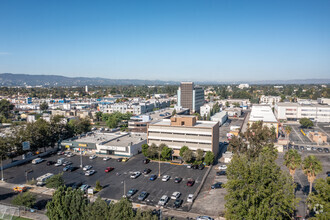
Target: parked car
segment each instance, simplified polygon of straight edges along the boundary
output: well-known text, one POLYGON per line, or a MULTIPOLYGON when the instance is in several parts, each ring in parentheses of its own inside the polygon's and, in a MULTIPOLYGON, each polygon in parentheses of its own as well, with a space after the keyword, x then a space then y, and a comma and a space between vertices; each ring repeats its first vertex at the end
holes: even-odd
POLYGON ((328 148, 324 148, 324 152, 329 153, 329 149, 328 148))
POLYGON ((171 199, 175 199, 174 200, 178 199, 181 195, 181 193, 179 192, 174 192, 171 197, 171 199))
POLYGON ((96 171, 94 170, 87 170, 85 173, 86 176, 90 176, 94 174, 96 171))
POLYGON ((296 146, 295 144, 294 149, 299 150, 299 146, 297 144, 296 146))
POLYGON ((68 165, 64 167, 63 170, 64 171, 70 171, 74 168, 73 167, 72 165, 68 165))
POLYGON ((119 158, 118 157, 117 162, 121 162, 123 158, 119 158))
POLYGON ((55 162, 53 161, 47 161, 46 165, 49 166, 55 164, 55 162))
POLYGON ((213 188, 211 189, 222 188, 222 184, 224 184, 222 182, 218 182, 214 184, 210 187, 213 188))
POLYGON ((189 203, 193 202, 194 196, 193 194, 189 194, 187 198, 187 202, 191 202, 189 203))
POLYGON ((176 199, 173 205, 173 208, 178 208, 182 205, 183 201, 182 199, 176 199))
POLYGON ((198 167, 199 170, 203 170, 205 166, 204 164, 200 164, 198 167))
POLYGON ((83 168, 84 171, 86 171, 92 168, 92 166, 90 165, 85 165, 83 168))
POLYGON ((106 161, 110 160, 112 158, 108 157, 104 157, 103 160, 106 161))
POLYGON ((82 187, 82 182, 76 182, 70 187, 73 189, 78 189, 81 185, 82 187))
POLYGON ((157 179, 157 175, 153 174, 154 175, 151 175, 149 179, 152 181, 156 180, 157 179))
POLYGON ((195 219, 198 220, 214 220, 214 219, 208 216, 199 216, 195 219))
POLYGON ((192 169, 198 169, 198 165, 192 165, 192 169))
POLYGON ((106 173, 110 172, 115 169, 112 167, 107 167, 105 170, 106 173))
POLYGON ((187 186, 191 186, 190 187, 194 185, 195 181, 194 179, 189 178, 187 182, 187 186))
POLYGON ((86 192, 86 191, 90 186, 86 184, 82 185, 81 184, 80 189, 81 191, 86 192))
POLYGON ((124 158, 123 157, 122 162, 126 162, 130 159, 128 158, 124 158))
POLYGON ((218 172, 215 174, 218 176, 226 175, 226 171, 224 170, 222 170, 218 172))
POLYGON ((63 155, 64 153, 64 151, 61 151, 57 152, 57 155, 63 155))
POLYGON ((138 199, 140 201, 144 201, 147 196, 150 194, 144 191, 142 191, 139 196, 138 199))
POLYGON ((141 172, 139 171, 134 172, 133 174, 131 174, 130 178, 135 179, 141 175, 141 172))
POLYGON ((311 151, 316 151, 318 149, 315 147, 310 148, 313 150, 311 151))
POLYGON ((64 166, 71 165, 73 163, 70 161, 64 161, 62 165, 64 166))
POLYGON ((147 164, 151 161, 148 159, 144 159, 143 162, 145 164, 147 164))
POLYGON ((143 174, 149 174, 151 171, 151 169, 147 168, 143 171, 143 174))
POLYGON ((73 157, 75 155, 71 152, 66 155, 68 157, 73 157))
POLYGON ((300 150, 303 151, 304 151, 304 146, 300 146, 300 150))
POLYGON ((162 177, 162 181, 165 182, 169 180, 170 178, 170 176, 169 175, 165 175, 162 177))
POLYGON ((288 148, 285 144, 283 147, 284 150, 287 150, 288 148))
POLYGON ((96 155, 92 155, 88 158, 92 160, 96 158, 98 157, 96 155))
POLYGON ((162 206, 166 205, 167 201, 168 203, 169 197, 167 195, 163 195, 160 200, 159 199, 158 205, 162 206))
POLYGON ((313 149, 309 146, 307 146, 306 149, 307 151, 311 151, 313 149))
POLYGON ((220 170, 226 170, 227 168, 227 166, 225 165, 221 165, 217 168, 220 170))
POLYGON ((182 178, 180 177, 175 177, 174 182, 176 183, 180 183, 182 180, 182 178))
POLYGON ((318 153, 319 152, 323 152, 323 149, 321 148, 317 148, 318 153))
POLYGON ((192 166, 193 165, 189 164, 186 166, 188 169, 192 168, 192 166))
POLYGON ((44 161, 45 160, 41 158, 37 158, 32 160, 32 164, 38 164, 44 161))
POLYGON ((129 198, 135 194, 138 190, 133 188, 134 189, 131 189, 127 192, 126 197, 129 198))

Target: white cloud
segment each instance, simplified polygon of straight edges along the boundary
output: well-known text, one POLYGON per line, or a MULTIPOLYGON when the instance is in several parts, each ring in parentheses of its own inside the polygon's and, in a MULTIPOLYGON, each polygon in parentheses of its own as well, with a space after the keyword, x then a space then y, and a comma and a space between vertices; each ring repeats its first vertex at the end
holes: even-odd
POLYGON ((0 50, 0 55, 10 55, 10 53, 6 52, 1 52, 0 50))

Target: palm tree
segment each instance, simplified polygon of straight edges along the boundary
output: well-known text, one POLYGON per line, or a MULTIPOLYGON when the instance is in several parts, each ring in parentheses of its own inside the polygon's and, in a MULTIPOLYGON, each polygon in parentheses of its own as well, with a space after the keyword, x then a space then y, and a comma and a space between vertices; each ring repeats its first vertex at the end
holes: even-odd
POLYGON ((312 185, 316 177, 316 175, 322 172, 322 166, 320 160, 318 159, 313 155, 310 155, 304 159, 302 164, 302 168, 304 173, 307 177, 310 184, 310 188, 309 193, 311 193, 312 189, 312 185))
POLYGON ((290 126, 286 126, 285 129, 286 135, 287 133, 287 137, 289 140, 289 136, 292 131, 292 127, 290 126))
POLYGON ((284 158, 284 164, 289 170, 290 174, 294 181, 294 176, 296 169, 300 166, 302 161, 301 156, 298 152, 299 151, 291 149, 285 153, 284 158))

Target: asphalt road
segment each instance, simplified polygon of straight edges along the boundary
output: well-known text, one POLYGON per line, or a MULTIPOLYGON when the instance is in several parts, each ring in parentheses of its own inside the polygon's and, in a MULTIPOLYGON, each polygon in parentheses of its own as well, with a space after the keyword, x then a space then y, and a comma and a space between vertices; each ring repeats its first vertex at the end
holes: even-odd
MULTIPOLYGON (((182 193, 181 197, 184 201, 182 210, 187 210, 186 199, 188 195, 194 193, 201 181, 207 169, 201 170, 186 169, 186 166, 161 163, 161 175, 170 175, 171 179, 167 182, 162 182, 160 177, 153 181, 149 181, 150 175, 154 174, 158 175, 159 162, 150 162, 148 165, 143 163, 144 156, 141 154, 132 158, 127 162, 117 162, 116 158, 108 161, 103 161, 101 157, 91 160, 86 156, 82 157, 83 166, 88 165, 92 165, 93 169, 97 171, 93 176, 85 176, 83 170, 79 168, 72 172, 64 172, 63 176, 66 184, 70 185, 76 182, 80 182, 94 187, 97 180, 99 180, 104 189, 98 194, 102 197, 112 199, 120 199, 124 193, 124 188, 126 192, 131 188, 135 188, 139 191, 132 197, 132 201, 138 202, 137 198, 141 191, 146 191, 150 194, 143 203, 150 205, 156 205, 163 194, 164 195, 171 196, 173 192, 177 191, 182 193), (147 175, 142 175, 135 179, 130 178, 131 172, 138 171, 143 172, 144 168, 149 168, 153 171, 147 175), (193 178, 196 182, 192 187, 188 187, 186 184, 188 178, 193 178), (105 168, 109 166, 116 168, 108 174, 104 172, 105 168), (173 179, 177 176, 183 178, 182 183, 175 183, 173 179), (115 173, 119 173, 118 177, 115 173)), ((30 163, 4 170, 5 181, 11 183, 22 184, 26 182, 26 170, 32 171, 27 174, 27 180, 35 179, 46 173, 52 173, 56 174, 62 172, 63 166, 57 167, 53 165, 47 166, 45 161, 36 165, 30 163)), ((79 167, 80 163, 80 156, 77 155, 71 158, 65 160, 72 161, 75 167, 79 167)), ((44 159, 55 161, 63 156, 54 155, 44 159)), ((168 207, 173 205, 173 201, 169 201, 168 207)))

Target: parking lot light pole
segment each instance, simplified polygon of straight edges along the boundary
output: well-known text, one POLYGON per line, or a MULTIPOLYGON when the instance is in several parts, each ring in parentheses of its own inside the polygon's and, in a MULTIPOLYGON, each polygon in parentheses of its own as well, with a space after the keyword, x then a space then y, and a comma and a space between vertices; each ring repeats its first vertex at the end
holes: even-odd
POLYGON ((83 167, 82 160, 82 151, 80 149, 80 163, 81 161, 80 167, 82 168, 83 167))
POLYGON ((160 151, 158 152, 159 154, 159 173, 158 177, 160 177, 160 151))
POLYGON ((1 181, 4 181, 3 166, 3 164, 2 155, 1 157, 1 181))

